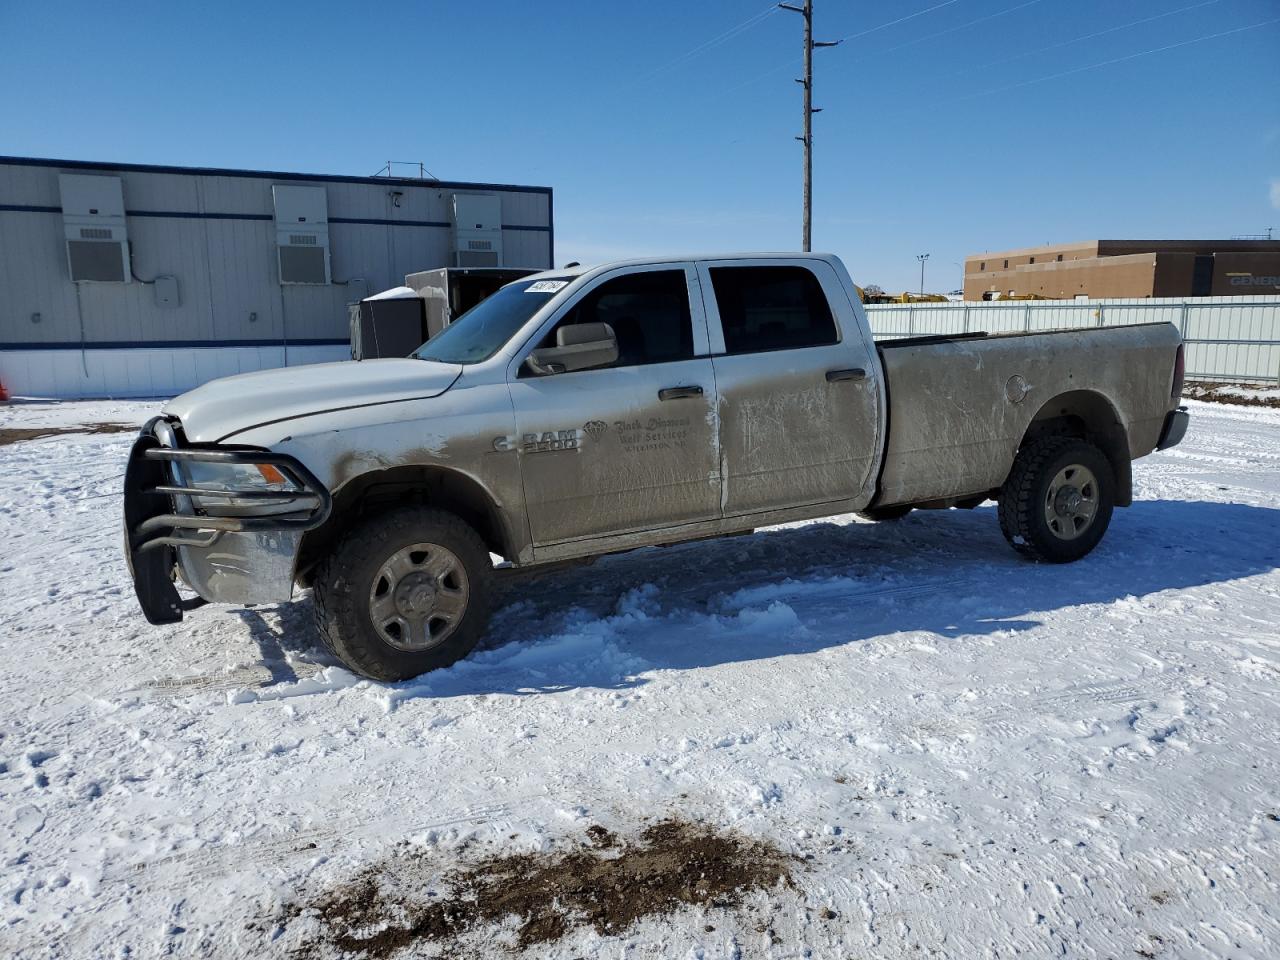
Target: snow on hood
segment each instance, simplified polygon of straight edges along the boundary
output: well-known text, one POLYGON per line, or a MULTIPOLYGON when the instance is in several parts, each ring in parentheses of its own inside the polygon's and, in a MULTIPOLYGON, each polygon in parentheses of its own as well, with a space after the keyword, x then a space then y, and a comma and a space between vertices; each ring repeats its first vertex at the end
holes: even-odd
POLYGON ((189 442, 217 442, 254 427, 326 411, 365 405, 434 397, 446 391, 461 374, 461 365, 414 359, 386 358, 361 361, 345 361, 260 371, 213 380, 168 402, 162 412, 179 417, 189 442))

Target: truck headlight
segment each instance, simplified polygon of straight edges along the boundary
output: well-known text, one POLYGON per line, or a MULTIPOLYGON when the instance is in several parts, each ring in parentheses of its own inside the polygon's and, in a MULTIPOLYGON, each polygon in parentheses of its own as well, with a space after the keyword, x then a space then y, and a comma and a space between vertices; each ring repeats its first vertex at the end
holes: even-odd
POLYGON ((192 503, 196 508, 212 513, 224 512, 227 507, 235 507, 237 512, 254 507, 254 512, 269 513, 287 512, 298 509, 295 501, 281 497, 254 497, 254 493, 300 491, 299 487, 275 466, 268 464, 238 463, 220 463, 193 461, 182 464, 181 470, 186 472, 185 485, 211 491, 211 496, 191 496, 192 503))

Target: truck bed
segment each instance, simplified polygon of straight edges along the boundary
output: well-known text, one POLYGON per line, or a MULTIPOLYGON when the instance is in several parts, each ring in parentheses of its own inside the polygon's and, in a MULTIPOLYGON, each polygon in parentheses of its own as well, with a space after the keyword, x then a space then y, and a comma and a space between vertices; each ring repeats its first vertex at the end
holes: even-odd
POLYGON ((1173 360, 1180 338, 1174 325, 1162 323, 1069 330, 923 337, 881 342, 877 345, 885 373, 888 404, 888 436, 879 485, 878 505, 961 499, 986 494, 1004 483, 1020 443, 1032 421, 1057 415, 1055 400, 1092 392, 1091 402, 1106 404, 1116 429, 1122 430, 1132 459, 1154 451, 1168 408, 1173 360))

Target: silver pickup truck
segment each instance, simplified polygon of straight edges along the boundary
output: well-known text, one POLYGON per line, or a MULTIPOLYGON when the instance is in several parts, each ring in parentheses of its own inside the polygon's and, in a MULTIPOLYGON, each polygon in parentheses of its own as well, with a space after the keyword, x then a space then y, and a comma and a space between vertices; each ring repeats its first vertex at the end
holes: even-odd
POLYGON ((529 567, 854 511, 884 521, 919 508, 970 508, 994 498, 1003 534, 1020 554, 1044 562, 1076 561, 1100 542, 1116 507, 1132 502, 1131 460, 1180 442, 1189 421, 1180 407, 1184 350, 1175 327, 1161 324, 991 336, 980 333, 875 343, 844 264, 828 255, 771 254, 641 260, 542 273, 506 285, 406 358, 318 365, 248 374, 211 382, 168 403, 133 446, 125 481, 126 550, 140 605, 151 623, 170 623, 204 602, 252 604, 290 600, 295 586, 311 587, 320 634, 334 654, 360 675, 396 681, 465 657, 485 632, 494 563, 529 567), (197 596, 180 596, 179 579, 197 596))

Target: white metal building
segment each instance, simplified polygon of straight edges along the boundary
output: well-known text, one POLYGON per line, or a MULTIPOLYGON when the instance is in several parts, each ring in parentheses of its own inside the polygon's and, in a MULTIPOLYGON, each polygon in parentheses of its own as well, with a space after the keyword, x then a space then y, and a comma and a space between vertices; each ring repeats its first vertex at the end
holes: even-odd
POLYGON ((553 266, 552 190, 541 187, 0 157, 0 381, 14 395, 67 397, 171 395, 218 376, 277 366, 349 357, 347 303, 399 284, 407 273, 444 266, 498 266, 544 268, 553 266))

